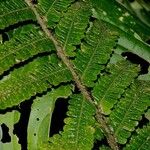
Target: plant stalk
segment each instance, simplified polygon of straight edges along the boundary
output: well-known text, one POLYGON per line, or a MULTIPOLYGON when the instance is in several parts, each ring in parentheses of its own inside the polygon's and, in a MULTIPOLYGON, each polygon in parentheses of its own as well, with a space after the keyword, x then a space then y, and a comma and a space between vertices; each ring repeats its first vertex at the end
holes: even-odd
POLYGON ((47 36, 54 44, 55 48, 56 48, 58 57, 59 57, 68 68, 70 71, 73 77, 76 84, 76 85, 81 92, 84 97, 93 105, 95 106, 96 110, 96 119, 102 128, 104 133, 105 133, 109 146, 110 144, 111 149, 115 150, 119 150, 119 148, 115 138, 108 124, 107 125, 107 120, 103 114, 102 113, 101 108, 97 106, 97 104, 94 100, 93 98, 87 90, 85 86, 83 85, 81 80, 80 79, 78 75, 74 69, 74 66, 67 56, 66 56, 64 51, 59 43, 56 38, 55 38, 47 27, 44 20, 41 17, 34 6, 34 4, 30 1, 32 0, 25 0, 25 1, 34 13, 36 17, 38 23, 41 27, 44 32, 47 36))

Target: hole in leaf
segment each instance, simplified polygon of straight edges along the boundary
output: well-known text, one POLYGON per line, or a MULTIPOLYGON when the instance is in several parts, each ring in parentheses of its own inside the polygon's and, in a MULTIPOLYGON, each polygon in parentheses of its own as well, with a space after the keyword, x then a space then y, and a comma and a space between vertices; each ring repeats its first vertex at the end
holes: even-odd
POLYGON ((144 74, 148 73, 149 63, 148 62, 137 55, 130 52, 124 52, 123 54, 122 52, 122 56, 127 57, 127 61, 128 60, 135 64, 139 64, 141 68, 141 70, 140 74, 144 74))
POLYGON ((89 20, 91 22, 95 22, 93 21, 98 20, 92 16, 91 16, 89 20))
POLYGON ((59 132, 63 130, 64 123, 64 119, 67 117, 66 113, 68 109, 68 100, 66 99, 58 99, 55 104, 55 106, 52 117, 50 131, 50 136, 51 138, 54 134, 58 134, 59 132))
POLYGON ((138 126, 139 128, 143 128, 143 126, 148 125, 149 121, 147 118, 146 119, 144 115, 143 115, 141 120, 139 122, 138 126))
POLYGON ((37 118, 35 119, 38 121, 41 119, 37 118))
POLYGON ((145 42, 150 45, 150 39, 145 42))
POLYGON ((109 145, 107 143, 107 139, 105 138, 101 140, 95 140, 94 145, 92 149, 93 150, 99 150, 99 147, 103 145, 109 145))
POLYGON ((144 0, 145 3, 150 3, 150 1, 148 0, 144 0))
POLYGON ((33 5, 34 4, 38 4, 38 0, 32 0, 33 5))
POLYGON ((11 141, 11 138, 9 134, 9 129, 6 125, 6 124, 3 123, 1 126, 2 130, 3 136, 1 140, 3 143, 7 143, 11 141))
POLYGON ((21 144, 22 150, 27 150, 27 129, 29 117, 31 109, 31 105, 33 102, 32 98, 31 100, 25 101, 24 102, 20 104, 20 110, 21 114, 20 119, 18 123, 14 125, 14 134, 16 134, 17 135, 19 139, 19 143, 21 144))
POLYGON ((135 1, 136 0, 129 0, 130 3, 131 1, 131 3, 135 1))
POLYGON ((8 37, 7 33, 3 32, 5 33, 2 33, 2 43, 5 43, 3 42, 9 41, 9 37, 8 37))
POLYGON ((36 136, 36 133, 34 133, 34 136, 36 136))
POLYGON ((90 16, 89 21, 89 22, 86 28, 86 32, 89 32, 91 29, 93 25, 93 22, 97 19, 92 16, 90 16))

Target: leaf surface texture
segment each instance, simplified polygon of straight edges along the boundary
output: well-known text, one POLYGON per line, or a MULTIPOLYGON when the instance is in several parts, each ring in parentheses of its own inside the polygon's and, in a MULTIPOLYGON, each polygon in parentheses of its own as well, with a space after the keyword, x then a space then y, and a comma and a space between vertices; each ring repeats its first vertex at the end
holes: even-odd
POLYGON ((53 84, 55 86, 56 86, 63 82, 71 81, 72 77, 68 69, 60 62, 59 61, 55 55, 51 55, 53 56, 46 56, 38 58, 32 62, 25 66, 16 70, 15 70, 10 74, 0 81, 0 109, 4 109, 4 108, 19 104, 21 102, 30 98, 30 97, 47 90, 47 88, 51 88, 53 84))
POLYGON ((110 114, 110 123, 112 126, 113 127, 115 136, 116 136, 119 143, 124 144, 127 142, 127 138, 131 135, 131 132, 135 130, 135 128, 138 124, 138 122, 141 118, 148 106, 150 106, 150 91, 149 93, 150 82, 140 81, 136 81, 131 85, 131 89, 129 88, 124 95, 123 99, 122 97, 121 99, 116 106, 115 110, 110 114))
POLYGON ((123 61, 115 64, 110 64, 108 67, 108 72, 104 75, 100 77, 93 90, 93 96, 101 108, 103 113, 108 115, 109 114, 111 113, 111 110, 116 103, 119 98, 120 98, 124 91, 131 83, 137 75, 138 74, 138 70, 137 66, 130 63, 130 62, 123 61))
POLYGON ((0 13, 1 11, 0 18, 0 29, 4 29, 4 28, 22 21, 30 20, 32 20, 30 19, 35 20, 35 17, 33 13, 24 1, 25 0, 0 0, 0 13))

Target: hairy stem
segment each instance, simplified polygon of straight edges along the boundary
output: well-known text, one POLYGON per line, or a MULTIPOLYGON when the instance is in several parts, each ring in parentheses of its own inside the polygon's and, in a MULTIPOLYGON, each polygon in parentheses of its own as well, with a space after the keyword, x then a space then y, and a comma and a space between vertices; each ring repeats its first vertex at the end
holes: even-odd
POLYGON ((57 40, 48 29, 44 21, 38 13, 36 9, 32 3, 31 0, 25 0, 25 1, 34 13, 36 17, 37 21, 47 36, 54 44, 57 51, 57 54, 58 56, 68 68, 70 71, 78 88, 81 92, 84 97, 93 105, 96 107, 96 118, 104 132, 106 136, 108 142, 110 146, 113 150, 119 150, 119 148, 117 144, 116 140, 112 132, 107 123, 107 119, 105 117, 102 113, 101 108, 97 106, 97 105, 93 99, 93 98, 87 90, 85 86, 83 85, 81 80, 80 79, 78 75, 74 69, 74 67, 72 63, 65 54, 64 49, 63 51, 62 47, 57 40))

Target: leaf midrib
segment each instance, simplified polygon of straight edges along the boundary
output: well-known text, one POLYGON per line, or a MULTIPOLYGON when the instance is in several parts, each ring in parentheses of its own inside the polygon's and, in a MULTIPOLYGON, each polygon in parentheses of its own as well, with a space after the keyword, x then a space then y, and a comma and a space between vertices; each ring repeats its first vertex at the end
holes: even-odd
MULTIPOLYGON (((66 68, 62 68, 60 71, 60 69, 54 72, 54 71, 50 74, 48 74, 45 76, 41 78, 40 77, 40 81, 41 81, 46 78, 47 78, 52 75, 57 74, 55 73, 61 72, 65 70, 69 70, 66 68)), ((34 83, 34 82, 38 82, 35 80, 30 82, 25 82, 24 85, 30 85, 34 83)), ((14 92, 13 91, 14 91, 15 90, 12 91, 11 90, 11 96, 14 92)), ((10 93, 5 93, 5 95, 8 95, 10 93)), ((19 88, 20 90, 20 87, 16 86, 19 88)), ((18 89, 14 89, 16 90, 15 91, 18 90, 18 89)), ((0 97, 2 97, 1 95, 0 97)), ((5 97, 4 95, 3 97, 5 97)), ((36 77, 36 79, 37 79, 37 78, 36 77)), ((60 83, 61 83, 61 82, 60 81, 60 83)), ((3 94, 2 93, 2 95, 3 95, 3 94)))
MULTIPOLYGON (((119 76, 121 76, 122 72, 126 69, 126 66, 123 66, 123 68, 116 70, 119 72, 115 77, 111 83, 110 85, 109 83, 109 86, 106 91, 102 98, 98 101, 101 103, 102 102, 108 93, 112 85, 115 83, 119 76)), ((113 76, 114 76, 114 75, 113 74, 113 76)))
POLYGON ((74 21, 76 17, 79 12, 80 8, 78 8, 76 13, 75 13, 71 22, 71 24, 69 28, 69 31, 68 31, 66 39, 64 44, 63 49, 65 51, 69 38, 74 24, 74 21))
POLYGON ((86 72, 88 69, 90 65, 92 60, 93 60, 93 58, 95 55, 95 53, 100 43, 100 40, 99 40, 97 45, 96 46, 94 51, 91 57, 90 58, 90 59, 87 65, 86 66, 86 67, 82 74, 81 79, 82 81, 84 77, 86 72))
POLYGON ((138 149, 139 150, 140 150, 145 143, 150 139, 150 137, 149 135, 143 143, 142 143, 138 149))
POLYGON ((11 14, 17 12, 29 9, 30 11, 30 8, 29 7, 26 7, 22 8, 15 10, 9 12, 4 14, 0 15, 0 17, 3 17, 11 14))
POLYGON ((1 61, 7 57, 12 54, 14 54, 24 48, 30 45, 34 46, 32 45, 40 41, 42 41, 48 38, 45 37, 40 39, 34 41, 34 42, 31 43, 31 41, 28 41, 28 43, 25 43, 21 44, 25 46, 23 46, 15 49, 14 47, 14 50, 9 53, 3 57, 0 58, 0 62, 1 61))
POLYGON ((46 13, 45 16, 46 18, 48 15, 48 14, 52 8, 54 4, 55 4, 57 0, 54 0, 52 4, 46 13))
POLYGON ((75 146, 78 150, 78 146, 79 134, 79 130, 81 119, 83 112, 83 106, 85 101, 83 97, 82 100, 81 109, 80 113, 77 126, 77 130, 76 137, 75 142, 76 140, 75 144, 76 142, 76 146, 75 146))
MULTIPOLYGON (((136 94, 136 98, 135 96, 134 98, 131 102, 130 100, 130 104, 129 104, 127 109, 125 109, 125 113, 122 119, 121 120, 121 121, 118 126, 114 133, 116 136, 118 133, 118 132, 120 129, 126 117, 130 112, 129 110, 131 109, 131 106, 135 106, 133 104, 141 98, 139 98, 141 94, 140 90, 139 93, 136 89, 137 96, 136 94)), ((135 121, 136 121, 136 120, 135 119, 135 121)))

